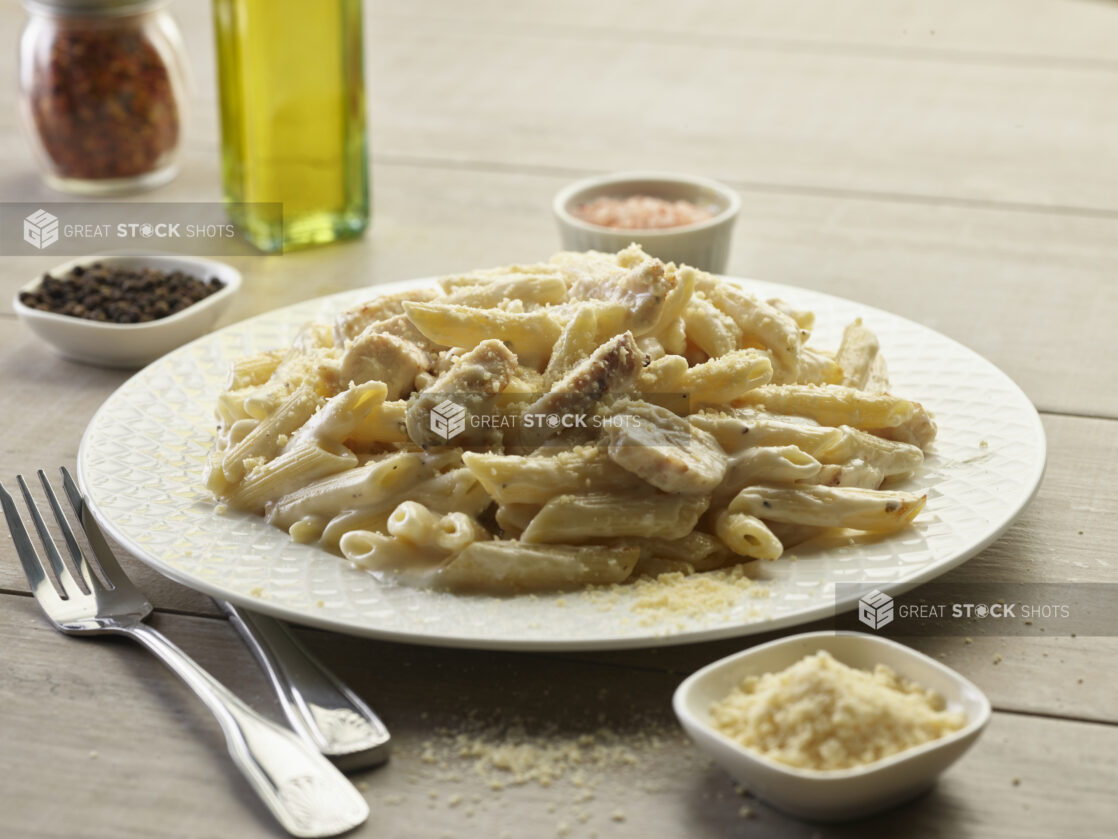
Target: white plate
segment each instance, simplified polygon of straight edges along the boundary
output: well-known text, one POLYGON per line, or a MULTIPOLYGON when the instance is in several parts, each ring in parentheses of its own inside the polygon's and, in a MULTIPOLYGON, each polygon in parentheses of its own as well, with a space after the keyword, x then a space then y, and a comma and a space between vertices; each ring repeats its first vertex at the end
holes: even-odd
POLYGON ((220 330, 175 351, 142 370, 109 397, 86 429, 78 456, 79 479, 97 517, 112 536, 160 572, 197 590, 284 618, 352 634, 436 645, 502 649, 602 649, 665 645, 745 635, 810 622, 835 613, 835 582, 869 582, 899 593, 959 565, 994 541, 1034 495, 1045 466, 1045 440, 1040 420, 1028 399, 1004 373, 955 341, 900 317, 829 295, 758 281, 737 281, 761 297, 777 296, 817 313, 813 346, 835 348, 845 324, 859 315, 878 334, 896 393, 926 404, 940 425, 935 450, 911 486, 927 488, 929 502, 913 528, 884 540, 836 546, 798 559, 756 564, 769 594, 764 598, 746 597, 728 609, 687 617, 632 610, 637 596, 627 588, 608 598, 575 594, 513 597, 463 596, 384 584, 320 549, 295 543, 257 517, 237 513, 217 514, 200 479, 214 428, 213 407, 231 358, 288 344, 301 325, 373 296, 431 282, 419 280, 348 292, 278 310, 220 330))

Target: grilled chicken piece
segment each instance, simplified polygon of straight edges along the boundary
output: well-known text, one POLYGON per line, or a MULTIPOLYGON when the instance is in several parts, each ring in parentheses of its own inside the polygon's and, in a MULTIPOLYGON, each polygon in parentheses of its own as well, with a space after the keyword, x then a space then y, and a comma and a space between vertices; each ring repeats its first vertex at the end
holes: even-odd
POLYGON ((426 337, 412 322, 405 314, 400 314, 375 323, 366 328, 387 335, 392 335, 410 342, 431 355, 447 348, 426 337))
POLYGON ((406 425, 410 439, 421 446, 444 445, 451 439, 456 446, 495 446, 501 444, 501 429, 470 424, 470 416, 486 417, 494 415, 497 410, 494 397, 507 387, 517 369, 517 357, 499 340, 489 339, 456 358, 448 369, 438 377, 428 390, 418 394, 408 406, 406 425), (459 418, 464 421, 464 428, 457 428, 459 418))
POLYGON ((612 407, 604 432, 609 442, 609 456, 619 465, 662 491, 672 493, 708 493, 720 484, 727 470, 727 456, 712 435, 666 409, 635 400, 621 400, 612 407))
MULTIPOLYGON (((566 373, 549 391, 526 408, 523 414, 555 416, 561 420, 565 417, 589 414, 606 393, 624 392, 633 388, 644 363, 644 355, 639 349, 631 332, 626 332, 614 337, 599 347, 589 356, 566 373)), ((529 435, 536 446, 563 431, 564 425, 538 425, 538 432, 529 435)))
MULTIPOLYGON (((635 259, 630 268, 619 265, 617 274, 607 275, 597 272, 578 275, 572 284, 570 297, 601 300, 620 303, 630 311, 630 329, 636 337, 652 331, 659 325, 669 293, 675 289, 678 280, 674 271, 669 273, 663 263, 642 253, 643 259, 635 259)), ((619 261, 628 253, 628 249, 617 256, 619 261)))
POLYGON ((404 313, 403 302, 428 302, 442 295, 438 289, 428 288, 421 288, 385 295, 374 298, 337 315, 334 322, 334 337, 336 346, 343 346, 346 340, 353 339, 360 335, 371 324, 387 320, 404 313))
POLYGON ((374 380, 384 382, 387 388, 387 400, 394 400, 411 392, 417 374, 431 367, 431 356, 413 343, 392 335, 381 333, 378 329, 379 324, 373 324, 347 345, 341 360, 338 376, 340 383, 361 383, 374 380))

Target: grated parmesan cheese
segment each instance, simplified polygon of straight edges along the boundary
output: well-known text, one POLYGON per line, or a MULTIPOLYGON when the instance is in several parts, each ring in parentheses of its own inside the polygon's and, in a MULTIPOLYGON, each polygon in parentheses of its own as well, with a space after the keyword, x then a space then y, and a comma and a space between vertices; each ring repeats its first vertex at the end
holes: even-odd
POLYGON ((763 597, 768 590, 756 587, 745 564, 699 574, 686 575, 680 572, 668 572, 653 578, 643 578, 631 584, 636 596, 632 609, 661 617, 668 615, 695 617, 725 612, 742 602, 743 596, 763 597))
POLYGON ((666 629, 685 629, 690 624, 701 624, 713 620, 722 620, 730 611, 738 610, 745 618, 756 619, 768 614, 758 601, 766 601, 771 591, 751 577, 752 570, 745 563, 695 574, 692 570, 665 571, 653 576, 643 576, 631 582, 606 586, 592 586, 578 594, 581 598, 593 604, 599 612, 609 611, 623 603, 628 604, 641 625, 665 624, 666 629))
POLYGON ((943 697, 899 676, 886 665, 878 665, 872 673, 844 665, 822 650, 777 673, 747 678, 739 687, 710 707, 713 727, 742 745, 778 762, 802 769, 835 770, 865 765, 956 731, 966 724, 965 714, 946 711, 943 697))

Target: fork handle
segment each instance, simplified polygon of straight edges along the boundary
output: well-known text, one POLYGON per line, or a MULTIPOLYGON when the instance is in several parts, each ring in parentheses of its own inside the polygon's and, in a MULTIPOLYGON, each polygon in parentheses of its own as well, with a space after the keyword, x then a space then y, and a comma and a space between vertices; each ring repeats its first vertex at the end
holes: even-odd
POLYGON ((375 766, 387 760, 390 740, 389 732, 373 710, 314 657, 282 622, 269 616, 235 606, 225 601, 217 601, 269 677, 292 728, 344 770, 375 766))
POLYGON ((216 717, 224 733, 233 761, 268 808, 286 830, 296 837, 325 837, 344 832, 364 822, 369 814, 368 804, 345 776, 314 748, 286 729, 270 721, 254 711, 157 630, 143 622, 120 630, 145 646, 186 682, 216 717))

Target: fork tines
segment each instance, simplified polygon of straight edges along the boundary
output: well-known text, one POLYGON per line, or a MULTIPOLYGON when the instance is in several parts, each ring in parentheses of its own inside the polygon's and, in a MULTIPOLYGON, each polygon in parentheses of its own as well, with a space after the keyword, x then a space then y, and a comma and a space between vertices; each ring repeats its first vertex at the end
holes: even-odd
MULTIPOLYGON (((27 484, 22 475, 17 475, 17 482, 47 558, 47 563, 43 563, 33 544, 12 497, 0 483, 0 500, 20 560, 34 593, 38 595, 46 593, 42 588, 48 581, 58 595, 65 598, 78 593, 89 595, 96 589, 104 589, 104 585, 91 566, 74 533, 43 470, 38 470, 38 476, 77 574, 73 573, 64 560, 27 484)), ((84 505, 81 495, 67 470, 61 469, 64 490, 80 523, 84 505)))

